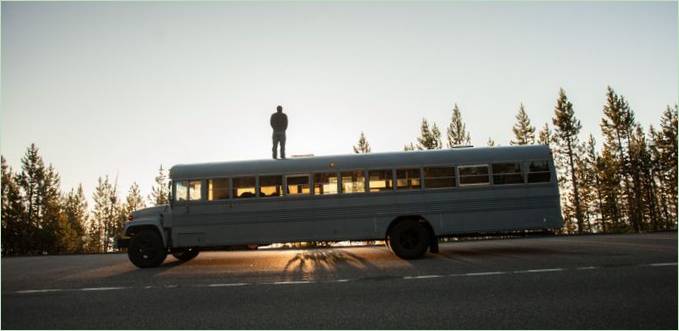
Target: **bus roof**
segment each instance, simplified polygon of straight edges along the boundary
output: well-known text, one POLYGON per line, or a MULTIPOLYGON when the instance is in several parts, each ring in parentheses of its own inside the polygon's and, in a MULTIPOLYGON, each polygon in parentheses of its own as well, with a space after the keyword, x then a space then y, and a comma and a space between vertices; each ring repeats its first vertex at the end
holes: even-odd
POLYGON ((214 177, 225 177, 267 174, 304 174, 314 172, 330 172, 340 170, 394 168, 402 168, 412 166, 459 164, 468 164, 537 159, 547 160, 552 158, 548 145, 524 145, 522 146, 509 146, 466 148, 459 148, 435 150, 334 155, 276 160, 270 159, 189 164, 181 164, 173 166, 170 170, 170 176, 173 180, 182 179, 192 179, 214 177))

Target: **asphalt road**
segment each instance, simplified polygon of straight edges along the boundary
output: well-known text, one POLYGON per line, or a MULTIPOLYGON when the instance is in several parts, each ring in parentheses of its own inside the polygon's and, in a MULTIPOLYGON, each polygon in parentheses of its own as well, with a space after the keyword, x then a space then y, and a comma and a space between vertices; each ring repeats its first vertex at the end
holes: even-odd
POLYGON ((204 252, 190 262, 180 263, 170 256, 159 269, 136 269, 124 255, 58 256, 2 259, 2 305, 1 328, 6 329, 181 329, 185 328, 254 329, 513 329, 677 329, 677 232, 653 234, 534 238, 505 240, 470 241, 440 244, 440 254, 428 254, 423 260, 401 261, 381 246, 333 249, 222 252, 204 252))

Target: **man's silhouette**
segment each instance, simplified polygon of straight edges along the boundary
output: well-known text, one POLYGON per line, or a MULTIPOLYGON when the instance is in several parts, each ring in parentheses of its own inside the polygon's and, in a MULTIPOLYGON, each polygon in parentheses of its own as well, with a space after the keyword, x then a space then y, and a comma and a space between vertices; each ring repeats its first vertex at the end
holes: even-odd
POLYGON ((280 142, 280 154, 282 159, 285 159, 285 144, 286 138, 285 131, 288 125, 287 115, 282 112, 283 108, 280 104, 277 107, 277 112, 272 114, 270 119, 270 123, 273 130, 272 140, 273 142, 272 155, 275 160, 277 157, 277 146, 280 142))

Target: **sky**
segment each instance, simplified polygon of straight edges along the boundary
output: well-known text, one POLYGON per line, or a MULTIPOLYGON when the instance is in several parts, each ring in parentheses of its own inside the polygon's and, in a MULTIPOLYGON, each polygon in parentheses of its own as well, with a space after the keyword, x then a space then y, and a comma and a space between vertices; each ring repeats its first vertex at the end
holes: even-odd
POLYGON ((454 103, 459 106, 474 146, 485 146, 489 138, 508 146, 520 102, 537 129, 552 119, 559 88, 564 88, 582 125, 581 138, 591 133, 601 142, 600 123, 607 85, 626 97, 642 126, 656 125, 667 105, 677 104, 677 2, 338 2, 2 2, 0 152, 16 171, 29 144, 36 143, 47 163, 52 163, 60 174, 65 192, 81 183, 90 197, 100 176, 117 177, 122 197, 133 182, 138 182, 144 195, 149 193, 159 165, 271 158, 270 115, 280 103, 288 115, 287 154, 349 154, 363 130, 374 152, 402 150, 404 145, 416 141, 423 117, 436 123, 445 135, 454 103))

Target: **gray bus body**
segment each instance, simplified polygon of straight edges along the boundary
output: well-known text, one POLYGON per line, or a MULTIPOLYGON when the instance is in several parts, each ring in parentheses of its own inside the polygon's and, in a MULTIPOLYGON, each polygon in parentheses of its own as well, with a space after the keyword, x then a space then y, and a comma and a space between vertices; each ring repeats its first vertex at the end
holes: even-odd
POLYGON ((135 212, 124 230, 126 235, 133 236, 135 227, 152 227, 158 230, 166 248, 207 247, 301 241, 384 240, 391 226, 403 218, 416 218, 425 222, 435 236, 506 232, 521 230, 549 230, 563 227, 559 194, 551 150, 545 145, 482 148, 460 148, 441 150, 380 153, 326 156, 280 160, 263 160, 177 165, 171 168, 172 200, 170 206, 135 212), (325 174, 336 173, 336 182, 324 180, 325 194, 321 194, 314 180, 325 174), (278 196, 265 196, 259 189, 265 185, 276 188, 278 196), (242 183, 250 180, 255 187, 253 193, 241 193, 242 183), (305 194, 286 194, 292 181, 299 185, 291 186, 295 192, 309 192, 305 194), (337 185, 337 193, 333 193, 332 185, 337 185), (343 189, 360 192, 343 193, 343 189), (221 196, 216 191, 219 181, 221 196))

